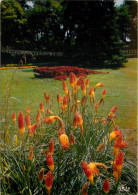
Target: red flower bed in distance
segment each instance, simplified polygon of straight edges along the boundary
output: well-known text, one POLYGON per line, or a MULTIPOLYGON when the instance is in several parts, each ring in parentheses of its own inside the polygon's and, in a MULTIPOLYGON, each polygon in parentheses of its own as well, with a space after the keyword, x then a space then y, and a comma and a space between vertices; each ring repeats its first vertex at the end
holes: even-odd
POLYGON ((73 66, 55 66, 53 67, 42 67, 36 68, 34 69, 35 77, 42 78, 53 78, 57 80, 66 80, 69 76, 71 72, 76 73, 74 74, 78 77, 82 76, 85 77, 89 74, 94 74, 101 73, 101 72, 88 69, 80 68, 73 66))

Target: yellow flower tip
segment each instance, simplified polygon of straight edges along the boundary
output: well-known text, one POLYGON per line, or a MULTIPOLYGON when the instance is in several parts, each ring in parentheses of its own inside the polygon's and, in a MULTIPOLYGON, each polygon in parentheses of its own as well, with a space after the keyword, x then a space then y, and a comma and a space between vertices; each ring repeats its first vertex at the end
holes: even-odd
POLYGON ((116 135, 114 131, 111 133, 110 132, 109 141, 110 143, 115 137, 116 139, 116 135))
POLYGON ((114 147, 113 150, 114 156, 116 157, 118 153, 119 149, 118 147, 114 147))
POLYGON ((89 176, 88 178, 92 185, 93 183, 93 175, 89 176))
POLYGON ((50 165, 48 165, 48 167, 53 173, 54 169, 54 164, 50 165))
POLYGON ((24 135, 25 129, 25 128, 24 126, 23 128, 19 128, 19 132, 23 138, 24 135))

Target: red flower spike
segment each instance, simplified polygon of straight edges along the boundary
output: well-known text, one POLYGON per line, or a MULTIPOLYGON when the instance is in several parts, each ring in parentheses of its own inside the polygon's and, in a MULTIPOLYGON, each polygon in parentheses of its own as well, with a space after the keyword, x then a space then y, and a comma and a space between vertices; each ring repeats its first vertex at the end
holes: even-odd
POLYGON ((89 87, 89 79, 88 77, 85 83, 86 89, 90 88, 89 87))
POLYGON ((76 77, 74 73, 72 71, 69 76, 70 84, 73 89, 76 79, 76 77))
POLYGON ((84 171, 87 177, 90 181, 93 185, 93 172, 91 168, 89 167, 87 162, 83 161, 81 161, 81 164, 84 171))
POLYGON ((41 116, 40 111, 39 109, 37 112, 36 118, 36 122, 39 123, 40 121, 41 116))
POLYGON ((103 83, 97 83, 94 88, 94 93, 96 89, 96 88, 101 87, 105 86, 104 85, 103 83))
POLYGON ((31 127, 31 123, 29 115, 25 115, 25 120, 27 128, 30 129, 31 127))
POLYGON ((121 172, 123 164, 124 158, 124 154, 121 150, 117 155, 116 160, 116 167, 118 172, 118 176, 120 179, 121 175, 121 172))
POLYGON ((22 137, 24 134, 25 129, 24 122, 24 116, 22 112, 19 112, 18 117, 18 124, 19 132, 21 135, 22 137))
POLYGON ((65 150, 69 148, 69 142, 68 138, 66 134, 62 134, 61 136, 60 134, 59 140, 61 145, 64 151, 65 150))
POLYGON ((116 162, 113 162, 113 173, 115 180, 115 184, 116 184, 119 176, 118 175, 118 171, 116 167, 116 162))
POLYGON ((38 174, 38 178, 39 180, 43 180, 44 176, 44 168, 41 168, 41 169, 38 174))
POLYGON ((104 102, 104 101, 106 94, 106 89, 103 89, 102 94, 103 104, 104 102))
POLYGON ((50 116, 48 117, 47 117, 44 119, 44 123, 49 124, 53 123, 55 120, 55 116, 50 116))
POLYGON ((63 103, 64 109, 66 112, 67 104, 67 97, 65 97, 67 96, 63 97, 63 103))
POLYGON ((48 151, 46 154, 46 159, 48 167, 53 173, 54 170, 54 161, 52 156, 48 151))
POLYGON ((104 178, 103 185, 103 189, 106 194, 109 192, 110 185, 109 184, 109 179, 107 177, 105 180, 104 178))
POLYGON ((81 195, 87 195, 88 194, 88 190, 89 182, 90 181, 86 182, 82 188, 81 193, 81 195))
POLYGON ((57 96, 57 102, 62 104, 63 102, 61 95, 58 93, 57 96))
POLYGON ((94 95, 95 97, 95 93, 93 89, 94 88, 90 88, 88 93, 90 98, 90 102, 92 102, 91 100, 93 97, 93 103, 94 101, 95 103, 95 99, 94 95))
POLYGON ((27 114, 30 114, 30 107, 27 107, 26 110, 27 110, 27 114))
POLYGON ((86 94, 86 89, 85 84, 83 79, 82 78, 81 87, 81 88, 83 96, 87 95, 86 94))
POLYGON ((47 94, 48 93, 44 92, 44 97, 46 101, 47 95, 47 94))
POLYGON ((95 110, 97 113, 98 107, 98 103, 96 103, 95 106, 95 110))
POLYGON ((58 134, 58 139, 60 139, 60 137, 62 134, 66 134, 65 131, 65 129, 61 129, 60 127, 58 134))
POLYGON ((53 175, 51 171, 48 171, 48 172, 45 177, 45 183, 48 193, 49 195, 50 193, 50 191, 52 187, 53 181, 53 175))
POLYGON ((40 110, 43 114, 44 112, 44 107, 41 101, 40 106, 40 110))
POLYGON ((68 89, 66 84, 65 81, 62 81, 62 83, 63 89, 65 94, 68 95, 68 89))
POLYGON ((32 137, 33 136, 35 131, 37 127, 37 124, 34 124, 34 126, 33 124, 29 130, 29 136, 32 137))
POLYGON ((76 89, 79 90, 81 85, 82 79, 81 77, 77 80, 76 85, 76 89))
POLYGON ((75 141, 73 133, 71 133, 70 136, 70 144, 73 145, 74 145, 75 141))
POLYGON ((127 144, 126 142, 122 140, 122 136, 120 133, 119 137, 118 135, 114 142, 114 156, 116 157, 119 150, 119 149, 124 148, 128 145, 127 144))
POLYGON ((12 114, 12 120, 15 124, 16 122, 16 115, 14 111, 12 114))
POLYGON ((49 142, 49 153, 52 155, 54 152, 54 142, 52 138, 49 142))

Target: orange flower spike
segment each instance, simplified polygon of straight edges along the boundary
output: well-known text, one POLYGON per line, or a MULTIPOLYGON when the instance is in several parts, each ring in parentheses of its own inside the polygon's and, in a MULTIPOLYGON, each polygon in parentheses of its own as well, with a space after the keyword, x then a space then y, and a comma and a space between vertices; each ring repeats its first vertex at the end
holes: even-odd
POLYGON ((51 171, 48 171, 48 172, 45 177, 45 185, 48 192, 48 195, 50 195, 50 191, 52 187, 53 181, 53 175, 51 171))
POLYGON ((98 107, 98 103, 95 104, 95 110, 97 114, 98 107))
POLYGON ((26 108, 27 114, 30 114, 30 107, 28 107, 26 108))
POLYGON ((96 89, 96 88, 101 87, 105 86, 104 85, 104 83, 97 83, 94 88, 94 93, 96 89))
POLYGON ((16 115, 14 111, 12 114, 12 120, 15 124, 16 122, 16 115))
POLYGON ((58 93, 57 96, 57 102, 62 104, 63 102, 61 95, 58 93))
POLYGON ((21 135, 22 137, 24 134, 25 129, 24 122, 24 116, 22 112, 19 112, 18 117, 18 124, 19 132, 21 135))
POLYGON ((85 84, 87 90, 89 87, 89 78, 87 78, 85 84))
POLYGON ((62 134, 66 134, 65 131, 65 129, 60 128, 58 134, 58 139, 60 139, 60 137, 62 134))
POLYGON ((49 94, 46 98, 46 102, 49 103, 50 102, 50 98, 49 94))
POLYGON ((91 169, 93 172, 93 176, 95 177, 99 176, 99 169, 97 169, 96 164, 92 162, 88 164, 88 165, 91 169))
POLYGON ((47 109, 46 112, 50 114, 53 114, 51 110, 47 109))
POLYGON ((76 89, 79 90, 81 85, 82 79, 81 77, 77 80, 76 85, 76 89))
POLYGON ((29 115, 25 115, 25 120, 27 128, 30 129, 31 127, 31 123, 29 115))
POLYGON ((65 94, 68 95, 68 89, 66 84, 65 81, 62 81, 62 83, 63 89, 65 94))
POLYGON ((109 143, 110 142, 115 138, 121 134, 118 130, 116 126, 114 131, 110 133, 109 139, 109 143))
POLYGON ((50 117, 46 117, 44 120, 44 123, 49 124, 53 123, 54 121, 55 123, 55 116, 48 116, 50 117))
POLYGON ((121 172, 123 164, 124 157, 124 153, 121 151, 117 154, 116 161, 116 167, 118 171, 118 175, 120 179, 121 176, 121 172))
POLYGON ((54 170, 54 161, 52 156, 48 151, 46 154, 46 159, 48 167, 53 173, 54 170))
POLYGON ((66 134, 62 134, 61 136, 60 134, 59 140, 61 145, 64 151, 65 150, 69 148, 69 140, 66 134))
POLYGON ((103 89, 102 94, 103 104, 104 102, 104 101, 106 94, 106 89, 103 89))
POLYGON ((54 152, 54 142, 52 138, 49 142, 49 152, 52 156, 54 152))
POLYGON ((107 194, 108 193, 110 188, 109 179, 107 177, 105 180, 104 178, 103 185, 103 191, 107 194))
POLYGON ((118 107, 119 106, 115 106, 110 110, 110 114, 109 114, 112 118, 113 115, 116 111, 118 107))
POLYGON ((44 97, 46 101, 47 98, 47 94, 48 93, 44 92, 44 97))
POLYGON ((81 87, 81 88, 83 96, 87 95, 86 94, 86 89, 84 80, 82 78, 81 87))
POLYGON ((41 169, 38 174, 38 179, 42 181, 44 177, 44 168, 41 168, 41 169))
POLYGON ((113 173, 115 180, 115 184, 116 184, 119 176, 118 175, 118 171, 116 167, 116 162, 113 162, 113 173))
POLYGON ((74 145, 75 141, 73 133, 71 133, 70 136, 70 144, 73 145, 74 145))
POLYGON ((114 156, 116 157, 118 152, 120 148, 124 148, 128 145, 127 144, 126 142, 122 140, 122 136, 120 133, 119 137, 118 135, 114 142, 114 150, 113 148, 114 152, 114 156))
POLYGON ((89 182, 90 181, 86 182, 82 188, 81 193, 81 195, 87 195, 88 194, 88 190, 89 182))
POLYGON ((92 98, 93 98, 93 102, 95 102, 95 93, 93 89, 94 88, 90 88, 88 93, 90 98, 90 103, 92 98))
POLYGON ((91 168, 89 167, 87 162, 83 161, 81 161, 81 164, 84 171, 87 177, 90 181, 93 185, 93 172, 91 168))
POLYGON ((33 136, 35 131, 37 127, 37 124, 34 124, 34 126, 33 124, 29 130, 29 136, 32 137, 33 136))
POLYGON ((40 110, 43 114, 44 112, 44 107, 41 101, 40 106, 40 110))
POLYGON ((36 118, 36 122, 39 123, 40 122, 41 114, 39 109, 37 112, 36 118))
POLYGON ((73 88, 76 81, 76 76, 72 71, 69 76, 70 84, 72 88, 73 88))
POLYGON ((67 96, 63 97, 63 103, 64 109, 66 112, 67 104, 67 97, 65 97, 67 96))
POLYGON ((34 154, 33 153, 33 146, 30 146, 29 155, 28 156, 28 160, 32 161, 33 159, 34 154))
POLYGON ((76 116, 77 123, 80 125, 82 125, 83 121, 81 113, 79 111, 75 113, 74 116, 75 118, 76 116))

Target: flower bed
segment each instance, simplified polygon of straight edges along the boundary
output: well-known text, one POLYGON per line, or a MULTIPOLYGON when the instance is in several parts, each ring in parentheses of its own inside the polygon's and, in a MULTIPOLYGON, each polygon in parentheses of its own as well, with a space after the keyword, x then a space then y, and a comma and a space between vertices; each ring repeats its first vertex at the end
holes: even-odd
POLYGON ((34 71, 35 77, 42 78, 53 78, 59 80, 66 80, 68 76, 69 76, 71 72, 75 73, 76 77, 81 77, 79 76, 85 77, 89 74, 94 74, 103 73, 101 72, 92 70, 83 68, 79 68, 74 66, 56 66, 54 67, 43 67, 35 68, 34 71))

